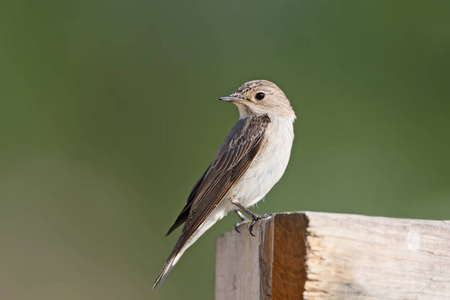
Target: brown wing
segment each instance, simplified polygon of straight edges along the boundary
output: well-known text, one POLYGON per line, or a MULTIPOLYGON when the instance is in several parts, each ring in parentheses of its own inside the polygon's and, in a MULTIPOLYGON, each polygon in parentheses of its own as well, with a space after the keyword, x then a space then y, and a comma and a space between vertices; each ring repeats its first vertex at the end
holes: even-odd
MULTIPOLYGON (((239 120, 232 129, 220 148, 215 159, 194 186, 188 198, 184 207, 166 235, 168 235, 187 220, 192 206, 196 198, 196 206, 208 205, 213 197, 213 202, 219 202, 237 180, 247 169, 251 162, 259 151, 262 143, 265 130, 270 120, 267 115, 251 117, 239 120)), ((206 216, 211 212, 214 206, 210 206, 212 208, 206 216)))
POLYGON ((239 120, 234 126, 220 148, 213 162, 196 184, 191 192, 186 204, 174 224, 169 230, 169 233, 186 221, 186 223, 180 236, 176 244, 159 274, 153 287, 154 289, 160 285, 172 268, 176 257, 188 240, 225 196, 230 189, 243 175, 257 155, 263 146, 265 141, 265 131, 271 119, 266 115, 254 116, 239 120))
POLYGON ((266 115, 254 116, 239 120, 232 129, 221 146, 217 154, 215 159, 206 173, 201 183, 196 191, 188 217, 180 239, 186 241, 219 203, 234 184, 241 178, 263 146, 265 140, 264 133, 271 119, 266 115))
POLYGON ((203 181, 211 166, 211 164, 196 183, 190 193, 186 202, 186 204, 182 210, 174 223, 168 231, 166 235, 167 236, 186 221, 188 217, 193 201, 194 200, 198 190, 203 181))

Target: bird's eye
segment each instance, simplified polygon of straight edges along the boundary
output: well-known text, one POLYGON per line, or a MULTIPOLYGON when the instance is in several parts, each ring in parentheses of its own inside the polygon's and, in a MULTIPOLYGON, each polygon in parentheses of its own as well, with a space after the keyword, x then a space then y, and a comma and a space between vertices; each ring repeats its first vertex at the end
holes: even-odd
POLYGON ((260 92, 256 94, 255 97, 257 100, 260 100, 264 99, 265 95, 264 93, 260 92))

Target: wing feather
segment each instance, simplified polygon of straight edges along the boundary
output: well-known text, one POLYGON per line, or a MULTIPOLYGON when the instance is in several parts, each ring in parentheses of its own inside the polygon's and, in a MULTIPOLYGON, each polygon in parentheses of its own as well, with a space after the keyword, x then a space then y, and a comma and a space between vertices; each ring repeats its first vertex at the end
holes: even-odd
POLYGON ((192 231, 191 235, 218 204, 234 184, 245 172, 259 151, 263 144, 265 131, 271 119, 266 115, 254 116, 239 120, 230 132, 222 144, 214 160, 195 185, 189 196, 185 206, 178 217, 174 224, 169 230, 168 235, 179 226, 188 220, 188 221, 182 233, 192 231), (192 207, 196 210, 196 214, 190 214, 192 207))
POLYGON ((211 164, 196 183, 190 193, 187 200, 185 205, 174 223, 168 231, 166 235, 167 236, 186 221, 188 217, 193 201, 197 193, 199 187, 202 183, 204 179, 204 178, 211 166, 211 164))
POLYGON ((206 173, 204 179, 197 190, 196 195, 191 208, 189 215, 182 233, 183 240, 187 240, 220 202, 230 189, 242 176, 248 168, 253 160, 259 152, 265 141, 264 134, 270 119, 266 114, 259 116, 254 116, 239 120, 235 125, 221 146, 217 154, 215 159, 206 173))
POLYGON ((268 115, 261 115, 257 116, 252 116, 239 120, 234 126, 222 144, 214 160, 196 184, 190 194, 186 204, 174 224, 169 230, 168 234, 184 222, 186 223, 176 244, 156 280, 154 287, 159 286, 170 271, 174 264, 175 259, 188 240, 222 200, 235 183, 240 179, 247 170, 264 145, 265 141, 265 132, 267 127, 270 122, 268 115))

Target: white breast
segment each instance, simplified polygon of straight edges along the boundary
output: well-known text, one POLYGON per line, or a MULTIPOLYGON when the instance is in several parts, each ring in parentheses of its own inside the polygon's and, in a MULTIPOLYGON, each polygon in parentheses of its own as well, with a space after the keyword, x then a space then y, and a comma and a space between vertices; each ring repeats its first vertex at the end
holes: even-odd
POLYGON ((234 185, 221 202, 212 212, 189 239, 175 258, 172 266, 176 263, 187 248, 191 245, 208 229, 216 222, 221 219, 230 211, 238 209, 230 201, 231 197, 237 200, 245 207, 254 205, 266 195, 272 187, 276 184, 283 174, 287 166, 289 160, 293 139, 293 120, 281 120, 274 116, 270 116, 271 120, 266 131, 266 140, 265 144, 258 155, 252 163, 247 171, 239 181, 234 185))
POLYGON ((287 166, 289 160, 293 139, 293 125, 291 120, 286 120, 280 119, 271 115, 271 122, 266 131, 266 141, 261 151, 252 163, 247 171, 236 185, 228 193, 227 197, 233 197, 246 207, 254 205, 264 197, 269 191, 279 180, 282 176, 287 166))

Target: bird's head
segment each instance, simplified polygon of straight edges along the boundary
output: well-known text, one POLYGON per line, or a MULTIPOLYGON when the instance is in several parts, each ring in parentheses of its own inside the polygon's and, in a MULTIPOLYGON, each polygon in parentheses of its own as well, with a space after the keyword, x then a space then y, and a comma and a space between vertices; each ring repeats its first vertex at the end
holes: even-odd
POLYGON ((238 107, 240 114, 240 118, 244 118, 248 116, 265 114, 274 115, 279 118, 295 120, 295 114, 286 96, 280 88, 272 82, 265 80, 253 80, 245 83, 236 90, 236 92, 230 95, 220 97, 217 99, 224 101, 234 103, 238 107))

